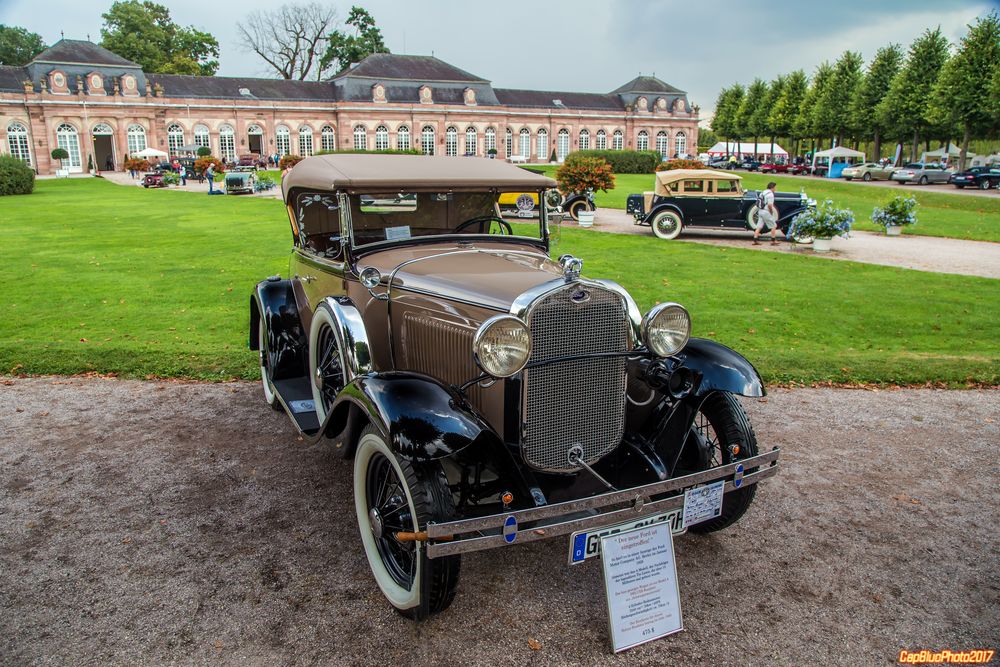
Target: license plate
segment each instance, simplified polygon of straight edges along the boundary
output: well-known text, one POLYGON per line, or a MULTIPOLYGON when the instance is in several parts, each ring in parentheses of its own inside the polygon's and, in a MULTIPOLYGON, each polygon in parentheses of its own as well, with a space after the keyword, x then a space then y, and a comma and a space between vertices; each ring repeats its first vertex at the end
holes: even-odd
POLYGON ((601 538, 609 535, 657 524, 668 524, 673 535, 682 534, 686 530, 683 525, 683 507, 670 510, 666 512, 638 519, 634 521, 600 529, 578 531, 572 534, 569 543, 569 565, 582 563, 587 559, 600 555, 601 538))
POLYGON ((531 218, 535 216, 534 212, 532 211, 523 211, 519 210, 517 213, 517 217, 520 218, 531 218))

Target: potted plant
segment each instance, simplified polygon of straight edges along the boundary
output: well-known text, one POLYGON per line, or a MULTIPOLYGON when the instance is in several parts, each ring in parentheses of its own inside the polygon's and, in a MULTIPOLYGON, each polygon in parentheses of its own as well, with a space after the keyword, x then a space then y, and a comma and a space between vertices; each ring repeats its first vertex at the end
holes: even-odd
POLYGON ((63 161, 69 158, 69 154, 67 150, 60 147, 61 148, 56 148, 51 151, 51 156, 53 160, 59 160, 60 164, 60 168, 56 172, 58 176, 64 177, 68 176, 68 171, 65 167, 63 161))
POLYGON ((883 207, 875 207, 871 217, 873 223, 883 227, 887 236, 899 236, 903 227, 909 225, 915 225, 917 221, 915 211, 917 204, 915 198, 911 197, 896 196, 883 207))
POLYGON ((550 163, 554 163, 553 164, 557 162, 557 155, 555 149, 553 149, 550 156, 550 163))
MULTIPOLYGON (((556 179, 560 190, 567 198, 573 194, 580 194, 587 195, 598 190, 607 191, 614 188, 615 178, 610 164, 602 158, 581 156, 570 156, 555 172, 556 179)), ((588 208, 577 214, 579 225, 586 227, 592 226, 594 218, 594 212, 588 208)))
POLYGON ((796 216, 788 233, 790 238, 809 236, 813 237, 813 249, 817 252, 828 252, 830 248, 830 241, 835 236, 849 237, 849 233, 854 220, 853 213, 848 209, 838 208, 834 206, 832 201, 827 200, 814 209, 810 209, 796 216))
POLYGON ((206 157, 211 156, 211 148, 204 146, 198 148, 196 153, 198 157, 206 157))
POLYGON ((497 150, 494 148, 490 148, 487 152, 489 159, 495 159, 496 153, 497 155, 497 150))
POLYGON ((93 157, 92 154, 88 154, 88 170, 91 175, 94 175, 96 172, 93 161, 93 157))

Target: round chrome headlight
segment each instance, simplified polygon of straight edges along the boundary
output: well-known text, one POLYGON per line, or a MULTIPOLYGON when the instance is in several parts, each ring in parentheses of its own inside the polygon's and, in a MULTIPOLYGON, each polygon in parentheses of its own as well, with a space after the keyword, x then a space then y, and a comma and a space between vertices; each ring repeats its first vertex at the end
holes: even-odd
POLYGON ((646 347, 659 357, 665 357, 675 354, 685 346, 689 338, 691 326, 689 314, 683 306, 675 303, 662 303, 652 308, 644 317, 641 323, 641 334, 646 347))
POLYGON ((486 320, 477 331, 473 339, 473 350, 476 362, 490 376, 500 378, 510 377, 522 370, 527 363, 531 352, 530 334, 526 325, 522 320, 510 315, 497 315, 486 320))

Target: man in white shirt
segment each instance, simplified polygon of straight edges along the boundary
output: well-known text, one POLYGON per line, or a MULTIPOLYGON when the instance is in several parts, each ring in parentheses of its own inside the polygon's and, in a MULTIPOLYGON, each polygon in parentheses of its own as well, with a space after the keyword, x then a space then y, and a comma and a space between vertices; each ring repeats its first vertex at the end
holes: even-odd
POLYGON ((771 233, 771 245, 778 245, 777 237, 778 225, 777 227, 778 211, 774 203, 776 183, 771 181, 767 186, 766 190, 761 193, 758 198, 758 219, 753 238, 753 245, 760 245, 759 237, 765 226, 771 233))

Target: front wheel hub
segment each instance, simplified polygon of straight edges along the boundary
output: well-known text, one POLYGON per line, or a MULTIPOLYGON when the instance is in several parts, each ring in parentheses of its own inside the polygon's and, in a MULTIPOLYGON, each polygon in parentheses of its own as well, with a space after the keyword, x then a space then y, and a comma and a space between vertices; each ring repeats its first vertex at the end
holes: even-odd
POLYGON ((369 518, 371 525, 373 534, 376 539, 381 539, 383 534, 383 521, 378 509, 372 508, 369 512, 369 518))

